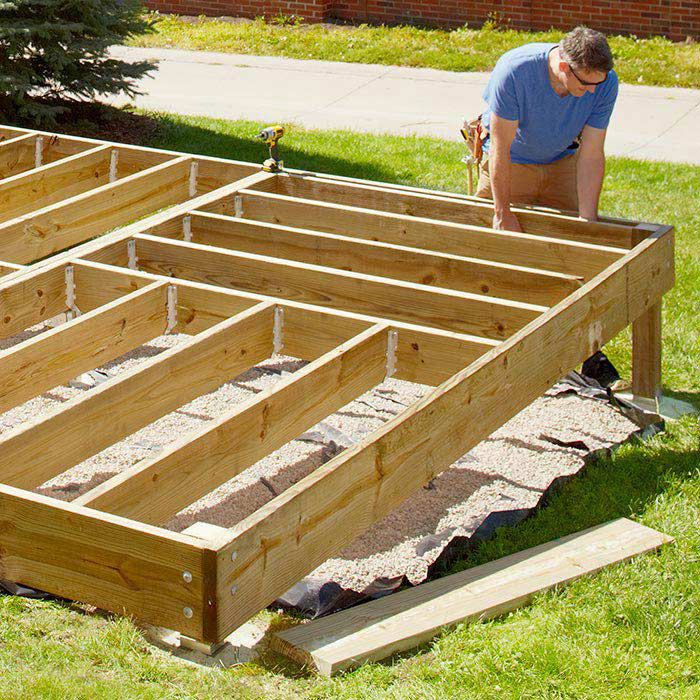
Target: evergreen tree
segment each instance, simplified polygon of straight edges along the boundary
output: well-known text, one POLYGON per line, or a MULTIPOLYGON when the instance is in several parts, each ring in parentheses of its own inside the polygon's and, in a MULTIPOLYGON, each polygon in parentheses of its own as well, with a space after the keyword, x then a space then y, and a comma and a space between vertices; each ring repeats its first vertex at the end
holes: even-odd
POLYGON ((130 63, 108 57, 107 49, 110 45, 122 43, 130 35, 152 31, 151 23, 143 16, 139 0, 0 0, 0 113, 12 118, 27 118, 40 122, 51 122, 56 113, 65 108, 51 103, 51 98, 64 98, 78 100, 92 100, 101 93, 110 94, 122 91, 132 97, 139 93, 135 88, 135 81, 155 68, 148 62, 130 63))

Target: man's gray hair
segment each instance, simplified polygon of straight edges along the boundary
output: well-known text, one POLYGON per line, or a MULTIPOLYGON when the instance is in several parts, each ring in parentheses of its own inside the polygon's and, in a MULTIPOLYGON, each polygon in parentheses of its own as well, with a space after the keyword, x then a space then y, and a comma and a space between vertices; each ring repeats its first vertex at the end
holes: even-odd
POLYGON ((561 56, 566 61, 575 69, 603 72, 608 73, 613 67, 613 57, 605 35, 599 32, 584 26, 579 26, 566 35, 559 44, 561 56))

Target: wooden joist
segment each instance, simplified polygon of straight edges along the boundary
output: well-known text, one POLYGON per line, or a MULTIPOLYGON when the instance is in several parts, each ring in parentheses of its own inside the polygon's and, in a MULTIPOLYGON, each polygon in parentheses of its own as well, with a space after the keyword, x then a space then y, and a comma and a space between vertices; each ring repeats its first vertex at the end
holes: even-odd
POLYGON ((35 167, 36 161, 36 146, 35 148, 36 137, 32 134, 25 134, 1 141, 0 142, 0 179, 7 178, 15 175, 35 167))
POLYGON ((356 310, 362 313, 498 340, 507 337, 545 311, 545 307, 415 284, 263 256, 235 252, 229 250, 140 234, 134 236, 139 268, 143 270, 276 297, 342 310, 356 310))
POLYGON ((271 647, 303 665, 309 666, 327 677, 370 661, 378 661, 428 642, 443 630, 459 623, 489 620, 528 604, 536 594, 561 586, 609 566, 657 549, 673 540, 666 535, 624 518, 597 526, 413 588, 271 635, 271 647))
MULTIPOLYGON (((448 197, 441 197, 439 193, 423 194, 376 187, 370 184, 342 183, 320 177, 303 177, 287 175, 262 188, 290 196, 331 201, 339 204, 364 207, 421 217, 437 218, 442 220, 488 227, 492 225, 493 205, 483 201, 458 201, 448 197)), ((600 222, 591 222, 584 228, 577 217, 539 211, 534 212, 524 208, 513 208, 525 232, 591 243, 628 248, 632 246, 632 226, 600 222)))
POLYGON ((153 524, 162 524, 179 511, 302 433, 332 413, 381 382, 386 374, 389 327, 374 326, 274 385, 193 434, 185 436, 156 458, 140 463, 100 485, 78 499, 76 503, 153 524))
POLYGON ((164 332, 166 327, 166 283, 158 282, 31 338, 0 353, 0 413, 65 382, 82 373, 95 368, 139 346, 164 332))
POLYGON ((0 182, 0 219, 6 221, 55 203, 105 184, 109 182, 112 148, 105 146, 99 146, 89 150, 5 179, 0 182))
MULTIPOLYGON (((186 225, 188 238, 192 242, 236 251, 292 260, 299 262, 403 280, 414 283, 547 306, 555 304, 581 285, 581 280, 573 276, 406 247, 273 224, 258 222, 209 213, 192 213, 186 225)), ((183 228, 168 231, 168 238, 183 239, 183 228)))
POLYGON ((104 185, 0 224, 0 259, 22 264, 29 263, 103 233, 117 226, 123 225, 158 209, 183 201, 189 197, 189 184, 191 159, 183 157, 104 185))
POLYGON ((108 380, 42 418, 7 433, 0 438, 0 483, 23 488, 35 488, 54 476, 77 464, 160 417, 201 395, 217 388, 224 382, 272 354, 272 304, 262 304, 240 314, 146 361, 132 370, 108 380))
POLYGON ((199 208, 205 211, 243 217, 249 219, 336 234, 490 261, 558 272, 581 277, 587 281, 624 254, 624 249, 603 245, 566 240, 550 236, 494 230, 489 228, 397 213, 371 210, 361 203, 357 207, 245 189, 234 196, 223 197, 199 208))

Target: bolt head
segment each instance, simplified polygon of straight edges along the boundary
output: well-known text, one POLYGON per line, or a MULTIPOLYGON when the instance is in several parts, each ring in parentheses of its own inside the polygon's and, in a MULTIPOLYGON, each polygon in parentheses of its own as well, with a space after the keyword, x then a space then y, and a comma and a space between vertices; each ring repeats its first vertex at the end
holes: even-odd
POLYGON ((191 583, 193 579, 192 573, 188 571, 184 571, 182 575, 183 580, 187 583, 191 583))
POLYGON ((183 615, 187 618, 189 619, 193 617, 193 610, 189 607, 185 607, 183 610, 183 615))
POLYGON ((231 588, 231 595, 235 595, 237 591, 237 586, 235 585, 234 584, 231 588))
POLYGON ((237 557, 237 551, 232 551, 231 554, 231 561, 235 561, 237 557))

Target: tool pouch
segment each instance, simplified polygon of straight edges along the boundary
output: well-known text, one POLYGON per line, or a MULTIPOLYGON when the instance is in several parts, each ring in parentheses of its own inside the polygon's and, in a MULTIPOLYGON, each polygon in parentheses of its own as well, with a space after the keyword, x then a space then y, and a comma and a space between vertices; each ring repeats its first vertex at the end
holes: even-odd
POLYGON ((469 151, 469 158, 470 162, 480 165, 483 157, 483 143, 488 134, 487 130, 483 127, 481 121, 482 115, 478 115, 476 118, 464 120, 463 125, 460 131, 467 144, 469 151))

